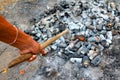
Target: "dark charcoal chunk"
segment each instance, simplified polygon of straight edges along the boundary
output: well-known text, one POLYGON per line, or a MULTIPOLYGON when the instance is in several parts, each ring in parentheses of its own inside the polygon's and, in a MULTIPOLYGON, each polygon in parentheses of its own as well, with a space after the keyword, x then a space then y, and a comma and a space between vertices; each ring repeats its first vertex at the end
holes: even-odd
POLYGON ((59 28, 60 32, 61 32, 66 29, 66 24, 65 24, 61 22, 59 24, 59 28))
POLYGON ((54 9, 50 9, 49 12, 50 14, 54 14, 57 10, 53 8, 54 9))
POLYGON ((84 3, 82 9, 83 10, 88 10, 89 8, 89 3, 87 2, 88 3, 84 3))
POLYGON ((63 8, 57 4, 55 4, 54 7, 55 10, 63 11, 65 9, 63 8))
POLYGON ((33 31, 31 30, 26 30, 24 32, 27 34, 29 34, 33 31))
POLYGON ((66 14, 64 14, 67 18, 71 16, 66 12, 64 13, 66 14))
POLYGON ((91 64, 93 64, 95 66, 99 65, 99 63, 100 63, 102 58, 101 55, 98 55, 98 56, 94 58, 91 62, 91 64))
POLYGON ((29 35, 35 36, 36 34, 34 31, 30 30, 25 30, 24 32, 29 35))
POLYGON ((84 7, 83 6, 83 5, 81 1, 78 2, 80 8, 84 7))
POLYGON ((62 1, 59 3, 61 7, 65 9, 69 8, 69 4, 65 1, 62 1))
POLYGON ((95 16, 97 15, 93 15, 89 18, 94 19, 98 18, 95 16))
POLYGON ((39 37, 34 37, 33 39, 36 41, 40 40, 39 39, 39 37))
POLYGON ((82 11, 83 10, 79 9, 75 11, 75 15, 78 16, 80 16, 82 12, 82 11))
POLYGON ((73 2, 69 3, 72 5, 70 6, 75 6, 75 3, 73 2))

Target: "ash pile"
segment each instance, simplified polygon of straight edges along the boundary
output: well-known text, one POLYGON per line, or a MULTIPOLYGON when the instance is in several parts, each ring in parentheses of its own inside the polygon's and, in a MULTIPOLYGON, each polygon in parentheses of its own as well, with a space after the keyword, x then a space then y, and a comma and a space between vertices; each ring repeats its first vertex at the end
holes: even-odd
POLYGON ((80 67, 97 66, 99 65, 102 59, 103 54, 104 55, 103 51, 106 49, 110 48, 113 42, 113 36, 118 34, 119 36, 120 30, 120 13, 116 7, 115 3, 113 2, 105 2, 105 0, 89 0, 89 2, 86 0, 76 0, 78 1, 72 0, 63 0, 58 3, 57 3, 52 7, 48 7, 47 5, 47 10, 46 10, 42 13, 41 14, 39 18, 38 16, 39 21, 36 21, 35 25, 33 25, 32 30, 26 30, 25 32, 30 35, 31 35, 33 39, 40 43, 42 43, 52 37, 66 29, 69 29, 69 33, 61 37, 52 44, 45 49, 49 55, 50 54, 53 53, 53 55, 63 59, 67 62, 68 61, 72 64, 79 64, 80 67))

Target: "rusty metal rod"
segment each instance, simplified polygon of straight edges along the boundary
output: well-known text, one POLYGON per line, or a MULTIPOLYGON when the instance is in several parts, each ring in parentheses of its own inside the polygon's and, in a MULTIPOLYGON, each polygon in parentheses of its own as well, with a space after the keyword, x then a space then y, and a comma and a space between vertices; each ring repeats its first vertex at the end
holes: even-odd
MULTIPOLYGON (((31 53, 27 53, 29 54, 25 54, 18 57, 14 59, 8 64, 8 68, 10 68, 14 66, 27 60, 31 57, 32 57, 33 54, 31 53)), ((67 29, 62 32, 51 38, 45 42, 41 44, 41 48, 43 49, 50 45, 50 44, 65 34, 70 30, 67 29)))

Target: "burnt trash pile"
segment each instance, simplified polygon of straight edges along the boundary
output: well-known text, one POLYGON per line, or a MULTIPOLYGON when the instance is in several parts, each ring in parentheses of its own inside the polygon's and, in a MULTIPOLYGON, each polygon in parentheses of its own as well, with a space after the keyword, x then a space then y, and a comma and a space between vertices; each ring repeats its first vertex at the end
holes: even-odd
POLYGON ((83 67, 87 67, 90 65, 94 66, 98 66, 102 59, 103 54, 103 50, 107 49, 111 46, 113 42, 112 42, 114 34, 113 32, 117 32, 115 35, 120 33, 120 12, 118 11, 114 2, 105 2, 105 0, 91 0, 88 2, 84 0, 85 1, 79 1, 81 0, 75 1, 76 0, 71 0, 65 1, 67 0, 63 0, 58 3, 57 3, 52 7, 47 7, 47 10, 46 10, 42 13, 38 19, 40 20, 34 24, 36 25, 33 25, 32 30, 25 30, 26 33, 30 35, 33 39, 40 43, 42 43, 52 37, 66 29, 69 29, 69 33, 61 37, 52 44, 45 49, 48 53, 55 53, 55 55, 66 60, 66 61, 70 61, 73 64, 78 64, 82 66, 83 67))

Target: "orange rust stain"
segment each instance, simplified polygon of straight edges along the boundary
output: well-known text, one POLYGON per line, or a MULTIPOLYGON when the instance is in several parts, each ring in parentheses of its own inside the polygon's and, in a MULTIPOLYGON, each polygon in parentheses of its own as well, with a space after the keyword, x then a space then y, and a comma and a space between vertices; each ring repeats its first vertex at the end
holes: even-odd
POLYGON ((85 37, 83 36, 75 36, 75 38, 79 40, 84 42, 85 41, 85 37))

